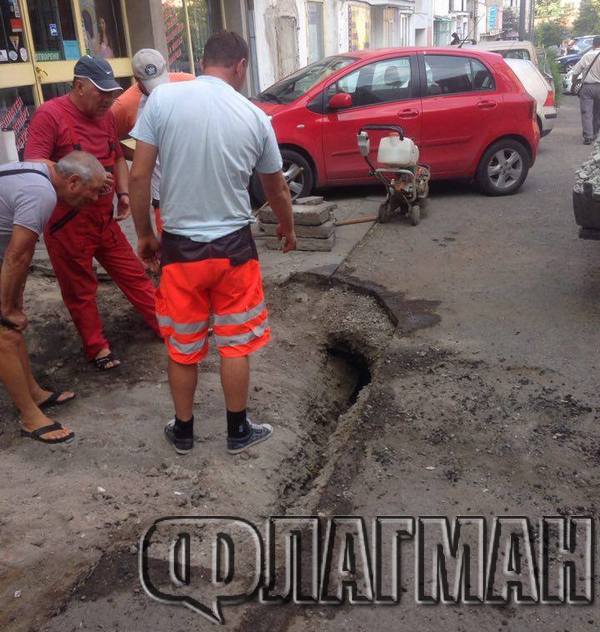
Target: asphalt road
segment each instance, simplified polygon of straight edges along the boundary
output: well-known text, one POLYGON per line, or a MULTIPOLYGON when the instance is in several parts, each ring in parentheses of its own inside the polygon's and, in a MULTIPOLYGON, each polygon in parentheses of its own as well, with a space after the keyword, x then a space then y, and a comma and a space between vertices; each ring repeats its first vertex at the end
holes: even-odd
MULTIPOLYGON (((326 509, 370 518, 380 515, 413 516, 528 516, 534 523, 544 515, 581 513, 598 517, 598 355, 600 348, 600 242, 579 241, 572 211, 571 193, 576 167, 590 155, 590 148, 582 145, 577 100, 565 98, 555 130, 541 142, 538 160, 520 194, 504 198, 483 198, 469 187, 451 183, 434 186, 429 214, 416 229, 406 224, 376 225, 347 260, 341 272, 377 283, 403 297, 405 313, 398 328, 402 335, 392 342, 376 374, 356 430, 355 446, 364 441, 361 464, 355 467, 356 453, 347 445, 348 455, 339 457, 330 483, 342 492, 326 509), (421 317, 432 310, 440 321, 421 317)), ((415 604, 415 562, 409 547, 405 593, 398 607, 328 607, 315 612, 298 611, 283 627, 292 632, 317 628, 313 617, 320 616, 318 630, 414 630, 425 631, 526 630, 581 631, 599 629, 598 607, 538 606, 429 607, 415 604)))
MULTIPOLYGON (((555 130, 541 142, 538 160, 520 194, 505 198, 484 198, 467 185, 451 183, 434 186, 429 211, 418 228, 401 221, 373 227, 341 266, 336 279, 378 284, 392 301, 399 322, 396 334, 387 339, 381 320, 365 318, 363 330, 344 341, 356 367, 362 353, 370 364, 371 380, 333 426, 316 417, 299 420, 307 435, 298 434, 290 444, 300 448, 285 474, 297 470, 301 493, 287 507, 289 513, 362 516, 369 522, 374 516, 528 516, 533 522, 545 515, 598 515, 600 482, 599 397, 597 382, 600 311, 600 242, 579 241, 570 205, 575 168, 591 154, 582 144, 575 98, 565 98, 555 130), (380 338, 379 352, 365 350, 370 338, 380 338), (307 454, 314 473, 305 477, 307 454)), ((596 606, 422 606, 415 603, 415 561, 409 550, 403 562, 402 600, 398 606, 249 606, 224 608, 229 629, 286 631, 405 630, 424 632, 513 630, 586 632, 598 629, 600 621, 596 606)), ((186 609, 159 605, 139 592, 134 555, 127 553, 129 560, 105 558, 106 569, 76 592, 63 613, 46 623, 50 632, 77 630, 209 630, 213 625, 186 609)), ((380 188, 330 193, 349 214, 372 213, 380 188)), ((294 313, 296 304, 317 310, 320 301, 286 285, 278 289, 280 313, 294 313)), ((290 350, 306 343, 301 317, 289 330, 290 350)), ((260 488, 276 489, 259 474, 247 475, 249 499, 260 488)), ((302 390, 302 370, 298 369, 279 397, 302 390)), ((355 310, 346 303, 334 316, 342 324, 360 312, 357 299, 355 310)), ((226 496, 211 505, 211 515, 227 507, 226 496)), ((268 451, 262 452, 261 471, 273 468, 268 451)), ((274 505, 250 504, 268 516, 274 505)), ((240 503, 239 515, 248 511, 248 504, 240 503)))
POLYGON ((565 96, 556 127, 540 144, 538 159, 521 191, 515 196, 494 198, 480 196, 469 187, 451 183, 439 184, 433 188, 429 215, 417 229, 401 231, 386 225, 376 226, 370 236, 347 262, 357 275, 380 283, 389 289, 405 292, 409 297, 440 301, 441 324, 429 333, 437 341, 490 358, 505 358, 556 369, 577 377, 578 382, 594 391, 597 387, 599 302, 600 292, 600 242, 580 240, 573 216, 571 197, 575 169, 591 154, 591 148, 582 144, 577 99, 565 96), (374 249, 382 258, 371 256, 374 249))

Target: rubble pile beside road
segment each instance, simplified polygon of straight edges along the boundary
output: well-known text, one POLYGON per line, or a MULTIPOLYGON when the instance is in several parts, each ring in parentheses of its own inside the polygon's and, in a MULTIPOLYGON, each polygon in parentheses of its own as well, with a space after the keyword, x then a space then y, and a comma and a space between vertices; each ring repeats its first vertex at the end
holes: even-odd
MULTIPOLYGON (((331 251, 335 243, 335 225, 333 219, 333 212, 337 206, 336 204, 325 202, 323 197, 317 196, 312 196, 299 199, 293 205, 294 222, 297 238, 297 249, 303 251, 331 251)), ((281 248, 281 244, 276 232, 277 226, 277 219, 271 208, 267 206, 259 212, 259 229, 266 234, 265 245, 270 249, 276 250, 281 248)))
POLYGON ((574 189, 577 192, 583 192, 585 183, 589 183, 593 190, 594 195, 600 196, 600 143, 596 142, 593 147, 593 151, 590 159, 583 163, 576 173, 576 181, 574 189))
POLYGON ((585 239, 600 239, 600 142, 596 142, 590 159, 584 162, 576 174, 576 180, 573 190, 573 206, 576 223, 581 227, 579 237, 585 239))

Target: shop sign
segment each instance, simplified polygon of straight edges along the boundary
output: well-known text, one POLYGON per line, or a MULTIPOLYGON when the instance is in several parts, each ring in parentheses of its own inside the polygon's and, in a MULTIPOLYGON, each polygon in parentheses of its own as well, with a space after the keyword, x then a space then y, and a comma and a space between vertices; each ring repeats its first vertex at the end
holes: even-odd
POLYGON ((493 5, 488 7, 487 11, 488 21, 488 31, 491 31, 497 28, 498 16, 498 5, 493 5))

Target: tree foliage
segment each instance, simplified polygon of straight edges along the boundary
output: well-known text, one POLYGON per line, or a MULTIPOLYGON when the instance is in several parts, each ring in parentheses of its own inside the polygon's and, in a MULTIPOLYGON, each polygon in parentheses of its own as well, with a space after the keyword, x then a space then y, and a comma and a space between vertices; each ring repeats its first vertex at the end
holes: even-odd
POLYGON ((591 35, 600 34, 600 0, 582 0, 580 5, 578 14, 573 24, 573 35, 591 35))
POLYGON ((502 26, 503 30, 507 32, 512 31, 519 31, 519 19, 513 10, 509 8, 504 8, 502 16, 502 26))
POLYGON ((547 20, 552 21, 558 21, 566 19, 570 11, 568 11, 561 0, 536 0, 535 5, 535 16, 536 20, 545 21, 547 20))
POLYGON ((559 46, 563 40, 567 37, 569 31, 565 23, 561 20, 551 20, 538 23, 535 29, 536 43, 541 46, 559 46))

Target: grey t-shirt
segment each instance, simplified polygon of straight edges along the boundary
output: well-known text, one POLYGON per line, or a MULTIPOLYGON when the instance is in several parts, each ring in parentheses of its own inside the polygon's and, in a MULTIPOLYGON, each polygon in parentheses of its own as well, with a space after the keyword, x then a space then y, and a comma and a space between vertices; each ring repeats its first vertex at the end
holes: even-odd
POLYGON ((40 235, 43 231, 57 202, 56 193, 49 179, 49 170, 46 164, 37 162, 6 163, 0 166, 0 263, 3 259, 5 252, 11 238, 14 225, 22 226, 40 235), (23 169, 32 169, 41 173, 22 173, 4 176, 3 172, 23 169))

